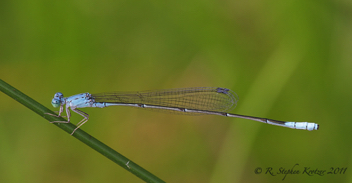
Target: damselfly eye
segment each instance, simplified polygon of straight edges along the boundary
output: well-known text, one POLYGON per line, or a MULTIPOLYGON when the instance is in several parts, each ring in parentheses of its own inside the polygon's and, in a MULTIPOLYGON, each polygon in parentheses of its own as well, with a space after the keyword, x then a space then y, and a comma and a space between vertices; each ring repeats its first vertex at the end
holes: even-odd
POLYGON ((53 99, 51 103, 52 103, 52 106, 56 108, 60 106, 60 100, 54 99, 53 99))

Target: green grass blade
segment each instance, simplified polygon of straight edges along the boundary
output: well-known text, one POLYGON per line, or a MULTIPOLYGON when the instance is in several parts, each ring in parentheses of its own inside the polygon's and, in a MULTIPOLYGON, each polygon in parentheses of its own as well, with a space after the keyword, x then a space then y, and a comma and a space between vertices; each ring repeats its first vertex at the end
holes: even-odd
MULTIPOLYGON (((114 162, 143 180, 147 182, 153 182, 160 183, 158 182, 165 182, 146 170, 141 167, 122 155, 111 148, 90 135, 82 130, 79 129, 72 135, 76 138, 114 162)), ((19 102, 30 109, 49 121, 65 121, 65 119, 61 117, 57 117, 46 114, 46 113, 50 113, 55 114, 54 112, 39 103, 18 90, 7 83, 0 79, 0 91, 1 91, 19 102)), ((76 127, 76 126, 71 123, 54 123, 54 124, 70 134, 76 127)))

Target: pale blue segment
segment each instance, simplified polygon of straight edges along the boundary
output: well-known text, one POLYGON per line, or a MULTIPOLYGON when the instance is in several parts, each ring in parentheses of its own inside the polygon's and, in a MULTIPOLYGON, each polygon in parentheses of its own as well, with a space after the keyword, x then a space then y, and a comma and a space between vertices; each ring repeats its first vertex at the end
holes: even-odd
POLYGON ((297 129, 301 129, 310 131, 318 129, 318 125, 314 123, 304 122, 286 122, 285 125, 287 127, 297 129))
POLYGON ((91 100, 91 95, 88 93, 83 93, 64 98, 63 97, 62 93, 59 92, 55 94, 53 100, 52 98, 52 103, 53 107, 58 107, 61 105, 65 105, 65 104, 72 108, 78 108, 93 107, 97 107, 101 108, 106 107, 105 103, 96 103, 92 98, 91 100))
POLYGON ((298 129, 311 131, 314 130, 318 130, 318 124, 314 123, 304 122, 286 122, 282 124, 283 123, 276 123, 269 120, 266 123, 273 125, 279 126, 286 127, 294 129, 298 129))

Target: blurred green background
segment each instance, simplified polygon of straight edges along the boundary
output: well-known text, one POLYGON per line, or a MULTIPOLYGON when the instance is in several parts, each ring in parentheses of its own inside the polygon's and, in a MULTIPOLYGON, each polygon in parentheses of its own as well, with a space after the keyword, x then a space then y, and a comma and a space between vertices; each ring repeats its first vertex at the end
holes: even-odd
MULTIPOLYGON (((95 1, 91 0, 63 1, 6 1, 0 1, 0 75, 2 79, 44 105, 54 110, 50 103, 54 94, 59 91, 68 96, 85 92, 132 91, 203 86, 225 87, 234 90, 240 98, 236 109, 230 112, 280 120, 317 122, 321 130, 311 132, 268 125, 247 120, 217 116, 186 116, 161 113, 125 107, 113 107, 101 109, 90 108, 82 109, 90 115, 90 120, 81 128, 157 176, 168 182, 331 182, 352 182, 351 136, 352 118, 350 114, 352 105, 352 1, 334 1, 255 1, 200 1, 196 0, 180 1, 95 1), (333 168, 348 168, 345 174, 303 175, 304 167, 329 171, 333 168), (290 169, 294 167, 302 173, 285 176, 264 174, 271 167, 276 174, 280 168, 290 169), (254 174, 258 166, 264 171, 260 174, 254 174)), ((4 94, 0 92, 0 182, 88 182, 142 182, 139 178, 120 167, 4 94)), ((76 123, 82 118, 74 113, 71 120, 76 123)))

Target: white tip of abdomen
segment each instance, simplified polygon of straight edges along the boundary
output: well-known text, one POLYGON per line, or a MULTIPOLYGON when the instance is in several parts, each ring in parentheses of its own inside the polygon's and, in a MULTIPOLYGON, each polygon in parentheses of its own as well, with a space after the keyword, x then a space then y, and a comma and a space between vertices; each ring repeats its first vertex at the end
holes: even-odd
POLYGON ((285 125, 286 126, 290 128, 299 129, 311 131, 313 130, 317 130, 319 129, 319 125, 315 123, 303 122, 286 122, 285 125))

